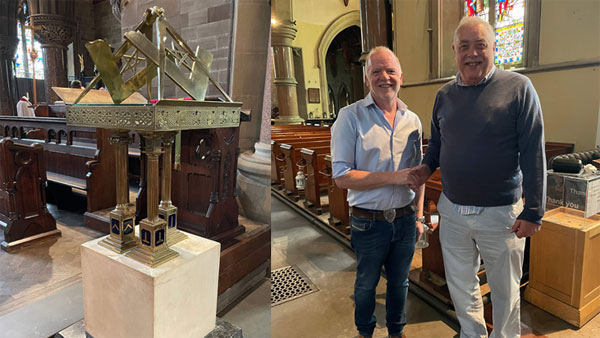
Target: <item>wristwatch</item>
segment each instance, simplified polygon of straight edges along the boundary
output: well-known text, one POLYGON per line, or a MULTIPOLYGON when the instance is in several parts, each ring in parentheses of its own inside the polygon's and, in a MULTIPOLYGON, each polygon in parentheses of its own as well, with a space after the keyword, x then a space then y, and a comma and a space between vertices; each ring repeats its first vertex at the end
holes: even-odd
POLYGON ((416 222, 419 222, 424 224, 426 220, 425 217, 417 217, 416 220, 416 222))

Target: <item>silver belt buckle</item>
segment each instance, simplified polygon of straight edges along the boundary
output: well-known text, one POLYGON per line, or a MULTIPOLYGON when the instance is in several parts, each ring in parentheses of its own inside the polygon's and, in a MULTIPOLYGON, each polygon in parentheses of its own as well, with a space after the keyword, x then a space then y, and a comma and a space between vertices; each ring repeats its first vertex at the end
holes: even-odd
POLYGON ((396 216, 396 210, 394 209, 388 209, 383 211, 384 218, 390 223, 391 223, 395 220, 396 216))

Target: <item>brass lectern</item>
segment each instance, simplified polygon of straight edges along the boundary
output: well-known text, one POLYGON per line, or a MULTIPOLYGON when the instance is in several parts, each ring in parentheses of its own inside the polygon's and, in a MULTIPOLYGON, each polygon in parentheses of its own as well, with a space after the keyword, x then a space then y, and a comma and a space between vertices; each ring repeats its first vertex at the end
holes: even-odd
MULTIPOLYGON (((113 53, 106 40, 98 40, 88 43, 87 47, 99 71, 98 75, 67 109, 67 125, 105 128, 113 131, 110 140, 116 147, 115 173, 117 181, 117 204, 110 214, 110 232, 108 237, 102 241, 102 245, 118 253, 122 253, 153 267, 162 264, 178 255, 168 247, 187 238, 177 227, 177 207, 171 202, 171 172, 172 146, 177 139, 176 134, 182 130, 215 128, 238 127, 240 122, 241 103, 234 102, 210 76, 208 70, 212 61, 212 54, 198 48, 193 52, 165 19, 162 8, 154 7, 147 10, 142 21, 135 30, 125 33, 123 45, 113 53), (145 139, 142 151, 146 156, 147 180, 147 217, 139 223, 139 238, 134 234, 135 210, 128 202, 127 163, 129 136, 131 129, 145 139), (121 103, 145 85, 151 98, 151 80, 157 78, 157 100, 155 104, 137 103, 121 103), (167 77, 194 99, 188 100, 164 100, 164 85, 167 77), (106 86, 113 103, 103 104, 79 104, 86 95, 100 97, 107 94, 91 90, 101 79, 106 86), (216 87, 227 102, 204 101, 209 80, 216 87), (162 153, 162 172, 159 177, 159 157, 162 153), (127 82, 122 79, 129 76, 127 82)), ((68 95, 68 91, 62 90, 62 96, 68 95)))

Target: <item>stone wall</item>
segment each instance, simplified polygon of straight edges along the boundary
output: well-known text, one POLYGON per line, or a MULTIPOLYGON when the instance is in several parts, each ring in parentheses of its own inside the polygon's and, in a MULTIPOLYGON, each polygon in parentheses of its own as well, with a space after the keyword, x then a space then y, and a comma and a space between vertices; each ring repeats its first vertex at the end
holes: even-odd
MULTIPOLYGON (((74 40, 77 44, 74 48, 74 53, 84 55, 85 76, 93 76, 93 62, 85 47, 85 43, 98 39, 106 39, 114 48, 118 48, 122 42, 121 25, 112 13, 112 8, 109 0, 77 0, 75 3, 75 16, 76 30, 74 35, 74 40)), ((79 71, 78 60, 75 55, 74 60, 76 64, 76 76, 79 71)))
MULTIPOLYGON (((213 60, 210 72, 211 76, 226 92, 231 93, 230 82, 231 72, 233 24, 233 0, 205 0, 201 1, 193 0, 130 0, 123 9, 121 25, 123 33, 130 30, 139 23, 145 10, 153 6, 163 7, 168 21, 178 32, 192 50, 199 46, 213 54, 213 60)), ((168 80, 165 90, 165 97, 184 97, 189 96, 168 80)), ((218 90, 210 85, 206 95, 218 95, 218 90)), ((156 90, 153 86, 153 96, 156 90)))
POLYGON ((116 49, 122 44, 121 24, 113 14, 110 1, 106 0, 102 0, 100 1, 96 1, 93 5, 95 32, 94 39, 106 39, 110 45, 116 49))
MULTIPOLYGON (((73 40, 77 42, 73 53, 82 55, 84 58, 85 76, 93 76, 93 62, 86 49, 85 44, 90 41, 96 39, 96 31, 95 24, 89 24, 102 19, 94 17, 94 6, 91 0, 80 0, 75 2, 75 15, 76 29, 73 40)), ((79 71, 78 66, 79 62, 76 54, 73 59, 76 63, 76 73, 79 71)))

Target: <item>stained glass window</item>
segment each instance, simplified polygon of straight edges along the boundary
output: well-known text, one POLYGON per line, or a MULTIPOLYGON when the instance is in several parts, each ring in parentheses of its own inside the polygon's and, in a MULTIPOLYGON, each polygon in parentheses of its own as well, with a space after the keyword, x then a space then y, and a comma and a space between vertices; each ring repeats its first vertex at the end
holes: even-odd
MULTIPOLYGON (((16 76, 20 78, 32 78, 33 69, 29 53, 31 52, 31 43, 32 35, 31 30, 25 28, 25 37, 23 37, 21 24, 17 22, 17 31, 18 43, 15 56, 16 62, 16 76), (25 59, 25 58, 27 58, 27 63, 25 59), (25 49, 26 55, 24 52, 25 49)), ((44 66, 42 49, 40 43, 36 40, 34 40, 34 47, 38 55, 35 61, 35 75, 36 79, 44 79, 44 66)))
MULTIPOLYGON (((496 7, 492 10, 495 20, 496 47, 495 52, 495 64, 506 68, 523 66, 524 36, 525 0, 496 0, 496 7)), ((488 0, 465 0, 465 16, 479 16, 484 20, 489 21, 489 17, 490 9, 488 0)))
POLYGON ((489 21, 489 0, 465 0, 465 16, 477 16, 485 21, 489 21))

